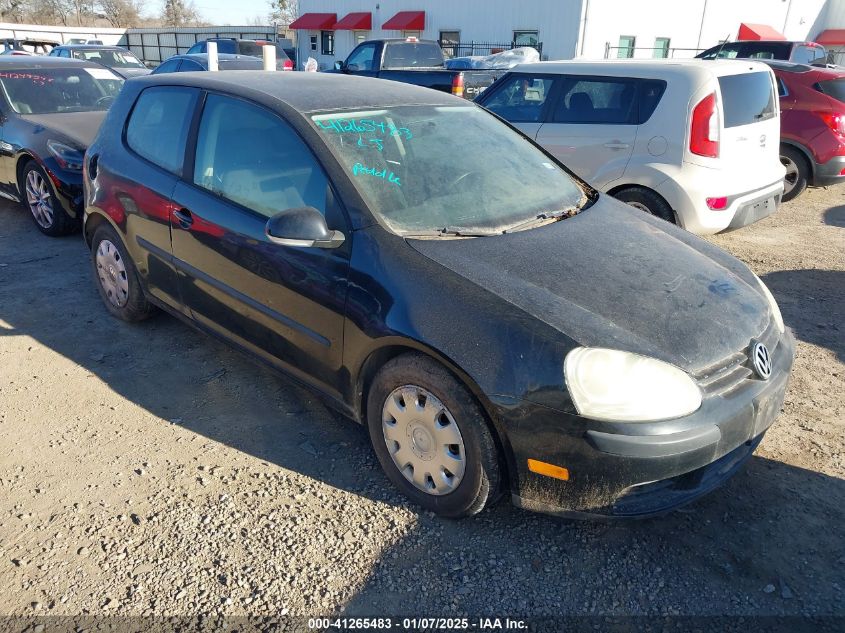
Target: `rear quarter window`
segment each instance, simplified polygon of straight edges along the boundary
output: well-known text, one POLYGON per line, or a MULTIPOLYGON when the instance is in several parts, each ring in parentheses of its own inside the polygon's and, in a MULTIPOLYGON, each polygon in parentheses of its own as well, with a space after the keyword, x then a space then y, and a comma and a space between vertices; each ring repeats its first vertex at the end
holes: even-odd
POLYGON ((845 78, 841 78, 818 82, 817 86, 820 92, 836 100, 845 104, 845 78))
POLYGON ((775 117, 776 113, 772 80, 768 72, 753 72, 719 77, 719 82, 725 129, 759 122, 775 117))
POLYGON ((143 158, 174 174, 181 175, 186 147, 186 140, 195 108, 198 92, 195 88, 173 87, 155 87, 144 90, 136 101, 127 123, 125 138, 130 149, 143 158))

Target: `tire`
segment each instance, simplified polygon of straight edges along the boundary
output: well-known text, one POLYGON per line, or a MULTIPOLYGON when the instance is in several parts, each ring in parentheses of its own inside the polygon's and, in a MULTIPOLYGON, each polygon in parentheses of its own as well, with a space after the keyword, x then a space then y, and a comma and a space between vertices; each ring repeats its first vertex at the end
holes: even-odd
POLYGON ((113 316, 128 322, 136 322, 144 320, 154 314, 156 309, 149 303, 144 295, 135 267, 128 254, 122 241, 114 229, 109 224, 103 224, 96 229, 92 240, 91 259, 95 284, 106 308, 113 316))
POLYGON ((810 167, 808 162, 802 153, 798 150, 790 146, 782 145, 780 149, 780 160, 787 170, 784 180, 784 193, 782 197, 782 202, 787 202, 796 198, 805 190, 808 185, 810 173, 810 167))
POLYGON ((615 198, 629 205, 674 224, 676 223, 674 212, 668 203, 659 195, 653 191, 642 187, 630 187, 621 190, 613 194, 615 198))
POLYGON ((367 422, 371 441, 380 463, 391 482, 416 504, 443 517, 460 518, 475 515, 498 498, 501 483, 500 466, 496 446, 484 413, 471 394, 450 372, 433 360, 421 354, 412 353, 399 356, 386 363, 376 376, 368 393, 367 408, 367 422), (413 416, 403 417, 400 405, 415 397, 417 409, 413 416), (410 473, 408 466, 401 470, 398 464, 406 461, 411 463, 410 473))
POLYGON ((72 233, 79 229, 80 224, 78 220, 69 216, 56 196, 51 181, 45 172, 35 160, 29 160, 24 169, 20 186, 22 194, 22 204, 26 207, 39 230, 46 235, 53 237, 58 237, 72 233))

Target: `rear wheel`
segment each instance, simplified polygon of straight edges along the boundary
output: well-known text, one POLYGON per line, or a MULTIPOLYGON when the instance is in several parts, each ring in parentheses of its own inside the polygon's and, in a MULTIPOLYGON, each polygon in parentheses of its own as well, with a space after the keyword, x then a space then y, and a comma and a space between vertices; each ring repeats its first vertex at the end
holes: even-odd
POLYGON ((785 202, 792 200, 799 196, 806 188, 808 184, 810 168, 808 162, 801 152, 789 146, 781 146, 780 153, 780 160, 786 169, 786 173, 784 179, 784 191, 782 199, 785 202))
POLYGON ((661 196, 654 192, 643 187, 631 187, 615 192, 614 197, 630 206, 675 224, 675 217, 671 207, 661 196))
POLYGON ((410 499, 424 508, 446 517, 459 518, 477 514, 497 498, 500 484, 500 470, 497 450, 484 413, 470 393, 450 372, 428 357, 420 354, 405 354, 389 361, 376 376, 368 394, 367 419, 370 437, 377 456, 389 479, 410 499))
POLYGON ((155 308, 147 300, 143 293, 135 266, 128 255, 121 239, 110 225, 104 223, 97 228, 92 239, 92 266, 98 291, 107 310, 114 316, 125 321, 134 322, 143 320, 154 314, 155 308))
POLYGON ((79 226, 78 221, 68 215, 57 198, 47 175, 37 162, 32 160, 25 166, 22 179, 23 202, 29 210, 39 230, 46 235, 56 237, 74 232, 79 226))

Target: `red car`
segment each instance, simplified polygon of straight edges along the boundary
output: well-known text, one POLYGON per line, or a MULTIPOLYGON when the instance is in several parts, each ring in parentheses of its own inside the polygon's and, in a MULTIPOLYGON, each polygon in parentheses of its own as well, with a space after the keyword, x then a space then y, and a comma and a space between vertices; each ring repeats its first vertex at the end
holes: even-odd
POLYGON ((787 62, 766 60, 776 74, 781 110, 781 160, 787 170, 785 178, 783 201, 795 199, 808 186, 826 186, 845 180, 845 69, 812 66, 787 62))

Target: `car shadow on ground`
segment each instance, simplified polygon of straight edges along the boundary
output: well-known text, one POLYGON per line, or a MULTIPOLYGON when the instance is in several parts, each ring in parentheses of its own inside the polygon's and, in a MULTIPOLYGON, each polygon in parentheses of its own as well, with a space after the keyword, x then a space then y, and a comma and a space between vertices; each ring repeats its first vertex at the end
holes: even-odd
POLYGON ((845 205, 832 207, 825 211, 823 218, 825 224, 832 226, 842 227, 845 228, 845 205))
MULTIPOLYGON (((842 610, 841 592, 845 584, 845 552, 840 530, 830 528, 845 524, 845 481, 757 457, 723 488, 686 509, 658 519, 617 524, 571 522, 520 511, 505 501, 474 519, 453 523, 419 512, 414 529, 386 550, 346 608, 346 613, 473 614, 650 613, 671 611, 800 613, 804 610, 842 610), (690 596, 690 587, 707 587, 707 594, 690 596)), ((56 241, 31 231, 18 241, 14 224, 23 221, 0 208, 0 345, 5 336, 26 335, 89 371, 125 399, 163 419, 161 424, 173 423, 256 458, 372 500, 395 506, 409 507, 382 474, 371 451, 365 430, 327 410, 311 393, 166 315, 133 326, 109 317, 92 284, 87 251, 78 236, 56 241)), ((834 278, 774 275, 773 292, 786 292, 789 285, 836 284, 834 278)), ((802 312, 787 307, 784 314, 792 326, 802 312)))
POLYGON ((833 351, 839 361, 845 362, 845 298, 842 291, 845 286, 845 271, 807 269, 778 271, 763 275, 762 278, 778 302, 785 324, 791 328, 798 339, 833 351))

